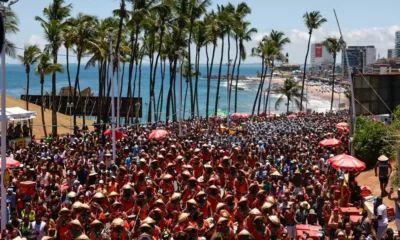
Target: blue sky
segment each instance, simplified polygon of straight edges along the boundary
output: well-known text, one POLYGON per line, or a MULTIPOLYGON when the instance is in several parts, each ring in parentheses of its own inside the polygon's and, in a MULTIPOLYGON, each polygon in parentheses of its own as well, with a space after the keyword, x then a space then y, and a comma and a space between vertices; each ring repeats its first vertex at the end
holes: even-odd
MULTIPOLYGON (((248 53, 264 35, 269 33, 272 29, 282 31, 293 41, 284 50, 290 54, 290 62, 300 63, 304 61, 308 37, 308 32, 301 18, 306 11, 319 10, 323 16, 328 19, 328 23, 324 24, 322 28, 315 32, 311 42, 319 42, 330 36, 338 36, 338 30, 332 8, 336 9, 345 39, 349 45, 375 45, 381 57, 386 57, 388 48, 394 48, 394 32, 400 30, 400 23, 399 14, 400 0, 382 0, 378 1, 366 0, 338 0, 334 1, 318 0, 283 0, 279 1, 265 0, 247 0, 248 5, 253 9, 247 20, 251 22, 253 27, 258 28, 258 34, 253 35, 253 41, 246 44, 248 53)), ((42 47, 46 44, 41 27, 33 18, 37 15, 42 15, 43 8, 47 6, 52 0, 21 0, 12 7, 20 17, 20 33, 9 37, 18 47, 22 47, 26 44, 37 44, 42 47)), ((119 7, 119 0, 65 0, 73 5, 73 16, 81 12, 97 15, 102 19, 111 15, 111 11, 119 7)), ((230 2, 235 5, 243 1, 235 0, 214 0, 211 8, 215 8, 217 4, 226 4, 230 2)), ((250 63, 259 62, 257 58, 249 57, 246 62, 250 63)), ((8 58, 8 63, 17 63, 17 60, 8 58)), ((60 56, 60 62, 65 62, 64 58, 60 56)), ((215 56, 219 58, 219 48, 215 56)), ((61 49, 59 53, 64 53, 65 49, 61 49)), ((205 58, 203 53, 202 58, 204 63, 205 58)))

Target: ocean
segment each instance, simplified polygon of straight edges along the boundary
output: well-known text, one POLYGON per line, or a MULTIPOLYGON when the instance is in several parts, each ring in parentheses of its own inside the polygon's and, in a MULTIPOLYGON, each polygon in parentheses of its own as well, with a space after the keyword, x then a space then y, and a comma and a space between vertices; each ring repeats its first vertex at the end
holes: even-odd
MULTIPOLYGON (((26 75, 24 66, 16 64, 8 64, 6 67, 6 90, 7 94, 20 99, 21 94, 25 94, 26 88, 26 75)), ((238 102, 238 112, 243 113, 251 113, 253 104, 260 81, 239 81, 238 102)), ((98 94, 98 72, 97 67, 90 68, 85 70, 83 65, 81 66, 80 83, 81 90, 90 87, 95 96, 98 94)), ((149 93, 149 82, 150 68, 148 64, 143 64, 142 69, 142 83, 141 91, 143 116, 147 115, 147 107, 150 102, 149 93)), ((206 116, 207 80, 204 78, 199 78, 198 88, 199 104, 199 111, 202 116, 206 116)), ((227 85, 226 80, 221 80, 221 85, 219 95, 220 97, 218 109, 224 110, 228 110, 227 89, 227 85)), ((257 76, 258 72, 261 72, 261 65, 242 65, 240 69, 240 76, 257 76)), ((40 95, 40 87, 39 78, 34 72, 34 65, 31 70, 30 91, 31 95, 40 95)), ((329 106, 329 102, 317 99, 311 97, 309 103, 312 109, 319 110, 324 109, 329 106)), ((66 66, 64 66, 64 73, 57 74, 57 94, 61 87, 68 86, 68 80, 66 70, 66 66)), ((211 80, 210 103, 210 111, 214 109, 215 105, 217 80, 211 80)), ((271 112, 280 113, 287 111, 284 102, 276 111, 275 104, 279 96, 272 95, 270 106, 271 106, 271 112)), ((125 73, 123 79, 122 96, 127 96, 128 74, 128 63, 125 67, 125 73)), ((169 73, 167 65, 166 75, 164 83, 164 105, 166 102, 166 97, 169 86, 169 73)), ((158 68, 156 86, 155 92, 157 101, 161 84, 161 74, 158 68)), ((44 87, 45 92, 51 92, 51 76, 46 76, 44 87)), ((71 81, 74 83, 77 68, 76 64, 70 64, 71 81)), ((190 91, 188 91, 187 103, 184 115, 187 117, 190 115, 190 91)), ((177 73, 177 78, 176 89, 177 99, 179 102, 179 73, 177 73)), ((200 73, 204 76, 207 74, 206 65, 200 65, 200 73)), ((231 112, 234 112, 234 91, 232 91, 231 100, 231 112)), ((212 75, 218 75, 219 65, 214 65, 212 75)), ((186 82, 183 77, 182 93, 184 98, 186 87, 186 82)), ((223 66, 222 71, 222 75, 227 74, 227 66, 223 66)), ((267 79, 263 89, 267 89, 268 84, 267 79)), ((117 83, 115 80, 115 92, 117 95, 117 83)), ((137 86, 135 96, 138 97, 137 86)), ((161 114, 165 117, 165 112, 161 114)), ((163 111, 166 111, 164 106, 163 111)))

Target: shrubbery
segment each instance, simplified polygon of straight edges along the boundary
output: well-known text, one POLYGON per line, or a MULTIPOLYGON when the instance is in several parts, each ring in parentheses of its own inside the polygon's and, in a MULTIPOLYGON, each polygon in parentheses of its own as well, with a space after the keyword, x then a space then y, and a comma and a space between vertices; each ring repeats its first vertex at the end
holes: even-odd
POLYGON ((389 157, 393 156, 393 152, 394 150, 390 142, 384 140, 387 139, 391 139, 391 133, 390 129, 380 122, 374 122, 364 117, 357 117, 356 122, 356 134, 354 139, 354 143, 355 153, 356 157, 366 163, 368 168, 372 167, 376 164, 377 160, 380 155, 384 154, 389 157))

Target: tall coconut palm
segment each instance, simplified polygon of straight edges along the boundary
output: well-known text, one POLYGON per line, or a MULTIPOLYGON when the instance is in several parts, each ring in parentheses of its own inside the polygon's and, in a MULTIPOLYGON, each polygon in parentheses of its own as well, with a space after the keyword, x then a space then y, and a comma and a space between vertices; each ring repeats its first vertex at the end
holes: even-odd
MULTIPOLYGON (((97 27, 99 23, 97 17, 81 13, 80 12, 76 18, 72 18, 68 20, 68 25, 72 26, 70 33, 69 33, 72 39, 72 43, 74 44, 77 58, 77 68, 74 86, 75 89, 80 89, 80 81, 79 81, 81 66, 81 62, 83 55, 89 51, 89 50, 97 47, 97 44, 95 42, 95 38, 99 32, 97 27)), ((76 109, 78 108, 78 104, 76 100, 76 90, 73 95, 74 109, 74 126, 76 126, 76 109)), ((85 124, 85 112, 83 115, 83 124, 85 124)), ((83 107, 86 109, 86 106, 83 107)))
POLYGON ((47 133, 46 129, 44 113, 44 102, 43 100, 45 76, 53 74, 57 72, 61 73, 63 72, 63 68, 61 64, 57 64, 51 63, 51 58, 49 54, 48 53, 44 53, 40 56, 38 64, 35 71, 36 75, 40 76, 41 92, 41 97, 42 101, 41 108, 42 122, 43 126, 44 134, 47 138, 47 133))
MULTIPOLYGON (((53 63, 57 65, 58 59, 58 52, 63 42, 62 39, 63 32, 63 28, 65 28, 66 24, 65 20, 70 14, 72 8, 72 4, 65 5, 65 0, 54 0, 51 4, 43 10, 44 19, 38 16, 35 17, 35 20, 40 21, 41 25, 45 32, 46 39, 49 43, 46 48, 51 54, 53 59, 53 63)), ((52 76, 52 126, 52 133, 57 136, 57 117, 58 101, 56 97, 56 70, 52 76)))
POLYGON ((334 97, 335 79, 336 59, 337 55, 341 50, 342 46, 338 38, 330 37, 323 41, 322 45, 325 46, 328 52, 333 55, 334 62, 332 68, 332 75, 333 73, 332 82, 332 90, 331 103, 331 107, 330 109, 332 112, 333 108, 334 97))
POLYGON ((321 27, 323 23, 327 22, 327 19, 322 17, 322 16, 319 11, 312 11, 311 13, 307 12, 303 15, 303 19, 307 28, 308 28, 309 32, 309 37, 306 55, 305 58, 303 73, 302 83, 301 90, 300 111, 303 107, 304 89, 306 74, 307 61, 309 52, 311 39, 313 31, 321 27))
POLYGON ((295 104, 297 108, 301 109, 301 94, 300 92, 301 88, 298 83, 292 78, 287 78, 284 82, 283 86, 279 87, 278 87, 274 90, 280 95, 275 104, 275 108, 277 111, 279 107, 284 101, 286 99, 287 112, 289 112, 290 101, 291 102, 295 104))
POLYGON ((29 98, 28 98, 30 86, 30 75, 31 65, 32 65, 36 64, 40 56, 41 52, 38 46, 36 45, 28 45, 30 46, 25 46, 23 55, 18 55, 19 60, 25 68, 26 76, 27 76, 26 91, 26 110, 29 110, 29 98))
MULTIPOLYGON (((18 26, 19 20, 17 14, 10 8, 6 8, 6 16, 5 27, 6 37, 10 34, 15 34, 19 32, 19 30, 18 26)), ((16 48, 14 44, 6 38, 5 41, 5 51, 7 55, 13 58, 17 57, 16 56, 16 48)))
MULTIPOLYGON (((250 22, 242 22, 237 26, 236 30, 236 34, 238 42, 237 47, 238 45, 239 51, 239 59, 237 69, 235 88, 235 97, 234 112, 237 112, 238 94, 238 84, 240 73, 241 62, 246 60, 247 52, 246 54, 246 49, 244 45, 244 41, 245 42, 251 41, 251 35, 258 32, 256 28, 250 28, 249 30, 250 22)), ((235 61, 236 63, 236 58, 235 61)))

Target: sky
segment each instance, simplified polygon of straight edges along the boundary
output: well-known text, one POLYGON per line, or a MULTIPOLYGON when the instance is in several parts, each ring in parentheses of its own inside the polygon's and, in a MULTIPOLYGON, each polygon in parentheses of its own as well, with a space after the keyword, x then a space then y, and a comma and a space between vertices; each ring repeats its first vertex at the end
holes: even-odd
MULTIPOLYGON (((378 1, 366 0, 338 0, 334 1, 320 0, 284 0, 279 1, 267 0, 213 0, 212 8, 216 8, 217 4, 226 4, 230 2, 235 5, 245 1, 253 11, 246 19, 251 22, 253 28, 258 28, 258 33, 252 36, 252 41, 245 44, 248 54, 258 41, 272 30, 283 31, 292 41, 285 47, 284 52, 289 54, 289 62, 303 64, 307 49, 308 31, 304 24, 302 17, 305 12, 317 10, 328 20, 322 27, 314 32, 311 41, 313 43, 323 41, 326 37, 339 36, 338 28, 333 11, 334 7, 338 15, 344 38, 348 45, 374 45, 380 57, 387 57, 387 50, 394 48, 394 36, 396 31, 400 31, 400 21, 399 14, 400 0, 382 0, 378 1)), ((38 22, 34 20, 34 16, 42 16, 43 9, 50 4, 53 0, 21 0, 11 8, 18 14, 20 21, 19 26, 20 30, 19 34, 7 36, 16 46, 21 48, 29 44, 37 44, 42 47, 47 43, 43 35, 43 30, 38 22)), ((67 3, 72 3, 73 7, 72 16, 76 16, 80 12, 96 15, 101 19, 111 15, 112 10, 119 7, 119 0, 66 0, 67 3)), ((260 63, 259 59, 249 56, 245 63, 260 63)), ((19 63, 16 59, 7 58, 7 63, 19 63)), ((221 48, 217 48, 215 57, 219 60, 221 48)), ((205 63, 205 52, 201 52, 201 62, 205 63)), ((65 57, 60 55, 59 62, 65 63, 65 57)), ((65 54, 65 48, 60 48, 60 54, 65 54)), ((24 51, 18 50, 18 54, 22 55, 24 51)), ((77 62, 72 57, 69 62, 77 62)), ((339 54, 338 61, 342 58, 339 54)))

